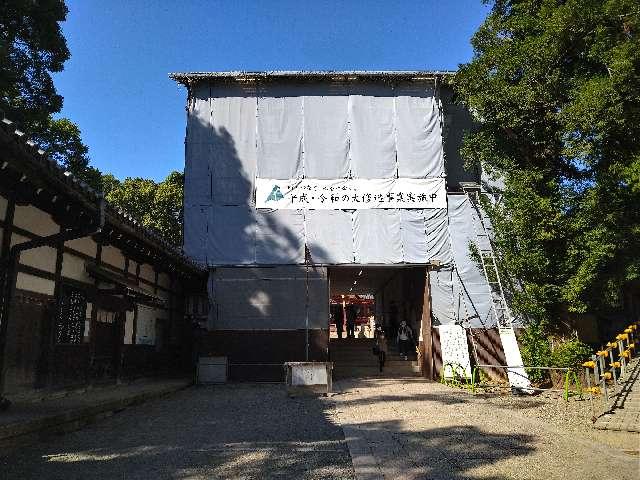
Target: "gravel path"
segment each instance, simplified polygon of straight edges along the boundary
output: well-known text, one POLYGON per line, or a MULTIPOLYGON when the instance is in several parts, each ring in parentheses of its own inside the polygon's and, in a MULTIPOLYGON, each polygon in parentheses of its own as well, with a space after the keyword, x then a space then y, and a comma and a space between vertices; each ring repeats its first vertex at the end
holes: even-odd
POLYGON ((171 396, 134 407, 88 428, 24 448, 0 459, 0 477, 4 480, 34 478, 43 479, 269 479, 352 479, 354 475, 342 431, 332 420, 331 405, 311 398, 288 399, 282 385, 228 385, 187 389, 171 396))
POLYGON ((0 479, 24 479, 260 479, 481 479, 638 479, 640 439, 638 434, 592 430, 589 424, 589 403, 550 398, 477 395, 413 378, 402 379, 378 379, 336 382, 339 393, 329 398, 287 398, 283 385, 233 385, 193 388, 128 409, 104 421, 70 434, 53 438, 0 457, 0 479))
POLYGON ((356 473, 369 478, 402 479, 554 479, 638 479, 640 438, 637 434, 614 435, 620 432, 598 432, 589 427, 590 409, 587 401, 565 403, 562 399, 527 397, 473 395, 435 383, 425 383, 412 377, 402 380, 369 380, 337 382, 336 387, 343 392, 333 396, 340 422, 348 435, 350 445, 355 443, 362 458, 375 460, 373 472, 370 461, 363 461, 363 470, 355 457, 356 473), (363 444, 369 445, 368 451, 362 449, 363 444))

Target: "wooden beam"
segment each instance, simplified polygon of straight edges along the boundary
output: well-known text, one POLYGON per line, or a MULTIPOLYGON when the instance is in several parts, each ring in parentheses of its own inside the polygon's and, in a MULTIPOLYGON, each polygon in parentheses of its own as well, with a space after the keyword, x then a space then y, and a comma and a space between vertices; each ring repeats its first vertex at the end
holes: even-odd
POLYGON ((425 281, 423 295, 423 303, 421 323, 421 327, 423 346, 423 351, 422 372, 424 377, 433 381, 434 372, 433 371, 433 351, 431 311, 431 303, 429 277, 429 269, 425 268, 425 281))

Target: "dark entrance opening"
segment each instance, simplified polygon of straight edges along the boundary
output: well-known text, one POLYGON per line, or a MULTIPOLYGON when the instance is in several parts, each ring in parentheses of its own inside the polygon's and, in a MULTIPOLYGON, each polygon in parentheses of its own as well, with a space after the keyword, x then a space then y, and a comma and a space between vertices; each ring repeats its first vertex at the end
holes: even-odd
POLYGON ((427 267, 385 266, 365 266, 334 266, 328 269, 330 301, 329 336, 329 356, 334 365, 334 375, 336 379, 349 377, 392 376, 398 377, 419 375, 422 371, 422 362, 424 347, 421 341, 423 329, 428 328, 430 340, 430 315, 426 277, 427 267), (386 336, 388 351, 384 365, 380 370, 380 359, 376 352, 376 335, 374 331, 382 327, 386 336), (408 342, 406 338, 407 327, 410 333, 408 342), (406 358, 400 353, 407 353, 406 358))

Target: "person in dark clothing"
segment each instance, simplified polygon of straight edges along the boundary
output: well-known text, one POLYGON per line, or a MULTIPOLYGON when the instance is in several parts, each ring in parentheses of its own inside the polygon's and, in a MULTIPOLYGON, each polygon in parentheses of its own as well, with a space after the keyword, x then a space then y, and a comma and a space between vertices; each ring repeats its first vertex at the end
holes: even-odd
POLYGON ((357 315, 358 311, 356 305, 348 305, 346 313, 347 319, 346 328, 347 334, 347 338, 355 338, 355 327, 357 315))
POLYGON ((414 342, 413 330, 409 327, 405 321, 402 321, 398 330, 397 338, 399 349, 400 355, 404 360, 408 360, 408 354, 413 350, 414 342))
POLYGON ((379 367, 379 371, 382 373, 388 351, 388 346, 386 337, 384 331, 381 327, 377 327, 375 335, 376 347, 378 354, 379 367))
POLYGON ((336 330, 338 338, 342 338, 344 327, 344 319, 342 307, 339 305, 332 305, 332 312, 333 320, 336 326, 336 330))

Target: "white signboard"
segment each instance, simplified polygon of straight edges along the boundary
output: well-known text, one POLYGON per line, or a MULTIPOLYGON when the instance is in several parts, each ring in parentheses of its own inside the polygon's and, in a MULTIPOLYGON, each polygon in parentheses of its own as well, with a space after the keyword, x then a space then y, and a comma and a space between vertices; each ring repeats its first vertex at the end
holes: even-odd
POLYGON ((450 378, 463 375, 470 379, 472 374, 466 332, 462 326, 458 325, 442 325, 438 327, 443 365, 443 373, 445 378, 450 378))
POLYGON ((337 209, 341 210, 393 208, 412 209, 435 209, 446 208, 446 191, 444 178, 412 179, 408 178, 390 179, 299 179, 281 180, 256 178, 256 208, 281 209, 337 209))
POLYGON ((326 385, 328 380, 327 377, 327 371, 325 363, 319 363, 315 365, 310 363, 304 364, 294 364, 292 367, 292 375, 291 384, 294 386, 317 385, 326 385))

